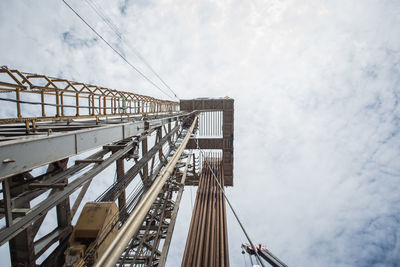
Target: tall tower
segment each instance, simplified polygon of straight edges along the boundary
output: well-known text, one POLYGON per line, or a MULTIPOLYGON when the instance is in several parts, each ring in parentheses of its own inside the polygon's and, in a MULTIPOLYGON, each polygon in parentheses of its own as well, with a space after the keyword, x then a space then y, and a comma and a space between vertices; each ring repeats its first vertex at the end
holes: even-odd
POLYGON ((180 202, 185 186, 199 186, 187 241, 182 266, 229 266, 225 205, 221 190, 224 186, 233 186, 233 99, 196 99, 173 102, 89 84, 2 68, 0 72, 0 87, 2 110, 0 121, 0 177, 2 184, 1 214, 4 223, 0 231, 0 244, 9 243, 11 265, 16 266, 76 266, 80 264, 103 266, 165 266, 180 202), (83 203, 84 196, 98 180, 107 181, 109 187, 88 203, 83 203), (115 177, 106 177, 103 171, 109 167, 115 167, 115 177), (52 215, 56 222, 51 229, 46 221, 52 215), (74 217, 79 217, 76 224, 72 224, 74 217))

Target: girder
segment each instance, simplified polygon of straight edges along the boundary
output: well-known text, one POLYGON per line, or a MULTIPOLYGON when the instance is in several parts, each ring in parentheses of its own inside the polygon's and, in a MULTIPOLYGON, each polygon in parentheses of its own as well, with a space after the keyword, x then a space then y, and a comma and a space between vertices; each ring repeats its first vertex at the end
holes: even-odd
MULTIPOLYGON (((132 158, 133 150, 151 133, 156 132, 160 139, 156 139, 155 148, 151 146, 149 152, 144 154, 145 161, 150 162, 156 155, 165 157, 162 147, 169 146, 168 140, 175 140, 179 126, 179 121, 187 115, 183 114, 177 115, 171 114, 169 118, 167 115, 153 121, 143 120, 144 125, 148 125, 147 129, 143 129, 138 135, 112 143, 106 143, 101 150, 84 159, 78 160, 71 166, 56 173, 43 174, 29 179, 23 179, 19 184, 25 184, 26 191, 11 195, 7 189, 7 184, 13 176, 3 179, 3 200, 0 205, 2 206, 0 211, 9 223, 0 230, 0 239, 1 243, 11 240, 19 245, 9 248, 13 251, 30 251, 32 254, 29 266, 34 266, 34 262, 53 244, 60 241, 59 247, 50 256, 58 259, 47 259, 42 263, 49 266, 60 263, 66 244, 66 239, 71 232, 70 223, 86 192, 93 178, 112 163, 124 161, 125 157, 132 158), (73 204, 70 218, 67 219, 67 225, 61 226, 54 229, 49 229, 49 232, 34 242, 27 242, 26 238, 33 240, 48 211, 68 200, 70 195, 80 188, 80 193, 73 204), (18 206, 46 194, 51 190, 50 194, 34 207, 18 208, 18 206), (169 125, 175 123, 175 128, 168 127, 171 131, 162 133, 162 125, 169 125), (69 183, 64 183, 70 178, 83 171, 89 169, 69 183), (32 244, 31 248, 22 249, 21 244, 32 244), (22 233, 25 235, 25 239, 14 239, 22 233), (32 224, 35 231, 27 230, 32 224), (19 219, 12 220, 17 214, 19 219)), ((153 164, 150 170, 153 175, 160 171, 164 163, 153 164)), ((138 170, 137 174, 143 171, 144 166, 140 164, 134 169, 138 170)), ((59 220, 64 220, 61 213, 62 209, 57 209, 59 220)), ((27 258, 18 258, 11 256, 17 261, 26 262, 27 258)), ((121 198, 121 193, 130 183, 126 183, 124 188, 119 190, 118 194, 121 198)), ((76 134, 73 130, 64 134, 76 134)), ((131 180, 136 177, 131 174, 131 180)), ((17 144, 20 140, 14 140, 17 144)))
MULTIPOLYGON (((185 185, 200 185, 200 191, 218 191, 211 180, 204 182, 204 160, 199 154, 182 152, 186 150, 209 149, 218 151, 219 161, 214 164, 222 184, 233 186, 233 98, 184 100, 179 103, 68 80, 0 68, 0 103, 14 111, 14 116, 0 119, 0 179, 1 183, 0 218, 4 218, 6 225, 0 229, 0 245, 8 241, 13 265, 37 266, 39 258, 54 244, 58 245, 43 262, 42 266, 63 265, 64 255, 72 229, 71 223, 94 179, 105 169, 115 163, 116 175, 115 180, 110 179, 110 187, 98 197, 97 201, 118 201, 119 215, 118 227, 122 231, 131 214, 138 214, 138 208, 149 207, 141 210, 136 230, 130 230, 125 238, 127 242, 119 252, 112 253, 117 266, 134 265, 161 266, 165 264, 180 203, 185 185), (47 229, 38 234, 50 211, 55 211, 57 224, 54 229, 47 229), (85 158, 71 160, 72 157, 93 149, 100 149, 85 158), (135 164, 127 169, 125 164, 127 160, 134 160, 135 164), (126 192, 130 185, 136 183, 135 192, 126 192), (177 146, 182 140, 177 137, 185 135, 184 145, 177 146), (78 194, 71 198, 71 194, 79 190, 78 194), (198 129, 199 136, 191 135, 198 129), (174 168, 169 165, 170 161, 174 162, 174 168), (148 203, 142 204, 144 198, 148 203)), ((225 205, 219 194, 209 194, 210 202, 218 204, 217 213, 213 213, 211 204, 197 204, 217 229, 204 228, 208 236, 203 242, 203 250, 197 250, 197 257, 212 256, 213 262, 222 262, 221 266, 228 266, 225 205), (220 243, 206 243, 217 236, 220 243), (218 248, 224 251, 223 256, 214 251, 218 248)), ((92 257, 96 251, 89 251, 87 256, 92 257)), ((194 215, 192 220, 201 220, 194 215)))
MULTIPOLYGON (((195 128, 197 120, 197 116, 188 121, 191 122, 190 128, 185 131, 183 139, 177 148, 175 153, 172 155, 164 169, 160 172, 146 193, 129 216, 124 225, 120 229, 117 235, 104 253, 95 264, 94 267, 105 266, 114 266, 118 261, 121 255, 131 240, 131 237, 135 235, 140 228, 143 220, 144 220, 152 205, 157 198, 174 171, 176 166, 186 146, 191 135, 195 128)), ((182 125, 186 125, 185 121, 182 125)))
POLYGON ((173 114, 166 114, 159 116, 162 118, 156 118, 149 120, 134 121, 132 120, 124 122, 119 121, 103 122, 97 127, 90 127, 86 129, 66 131, 60 133, 45 135, 29 135, 22 138, 0 142, 0 180, 19 173, 25 172, 37 167, 78 154, 97 147, 128 138, 142 135, 166 124, 177 121, 186 115, 182 113, 175 113, 173 114), (37 157, 28 154, 37 151, 41 151, 41 156, 37 157))

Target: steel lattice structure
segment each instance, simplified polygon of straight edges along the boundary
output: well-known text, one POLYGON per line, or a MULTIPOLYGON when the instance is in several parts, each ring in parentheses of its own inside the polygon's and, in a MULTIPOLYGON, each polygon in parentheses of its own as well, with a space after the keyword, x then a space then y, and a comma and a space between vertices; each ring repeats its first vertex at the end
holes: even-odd
MULTIPOLYGON (((109 178, 109 187, 96 198, 93 203, 118 203, 118 214, 112 215, 116 223, 107 226, 118 231, 115 240, 119 239, 122 232, 128 233, 117 249, 104 252, 112 254, 116 261, 104 266, 164 266, 166 261, 179 206, 185 186, 198 186, 205 160, 197 150, 213 151, 219 158, 218 168, 225 171, 218 177, 227 186, 233 186, 233 98, 183 100, 179 103, 58 78, 21 72, 3 67, 0 71, 0 104, 9 110, 0 119, 0 179, 2 183, 0 206, 0 213, 3 223, 0 232, 0 244, 9 243, 12 266, 60 266, 64 263, 66 250, 71 244, 70 236, 74 229, 72 219, 79 216, 78 211, 90 186, 107 167, 115 165, 116 180, 109 178), (41 226, 50 212, 55 212, 57 224, 54 229, 45 229, 41 226), (81 153, 91 151, 90 155, 82 158, 81 153), (128 229, 128 225, 136 225, 136 228, 128 229)), ((99 248, 111 232, 106 232, 86 249, 82 259, 87 265, 101 260, 101 255, 97 255, 99 248)), ((219 249, 227 250, 227 246, 219 249)))
POLYGON ((103 87, 99 86, 36 74, 21 72, 17 70, 10 70, 6 67, 2 67, 0 70, 1 79, 0 84, 0 92, 9 96, 0 98, 1 101, 7 101, 15 103, 16 116, 9 118, 4 118, 0 119, 0 124, 22 122, 26 123, 28 131, 30 122, 32 125, 32 130, 35 131, 35 123, 38 121, 43 121, 66 120, 86 118, 96 118, 131 115, 149 113, 160 113, 177 111, 180 103, 158 99, 148 96, 103 87), (37 105, 40 107, 37 111, 36 116, 32 116, 32 105, 37 105), (28 105, 30 109, 24 110, 24 105, 28 105))

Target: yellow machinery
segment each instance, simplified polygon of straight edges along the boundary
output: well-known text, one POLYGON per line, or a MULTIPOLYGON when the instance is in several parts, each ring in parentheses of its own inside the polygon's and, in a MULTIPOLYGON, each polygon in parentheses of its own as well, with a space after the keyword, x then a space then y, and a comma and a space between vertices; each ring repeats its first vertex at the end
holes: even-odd
POLYGON ((104 251, 117 234, 118 230, 118 210, 117 205, 113 202, 87 202, 82 211, 75 227, 69 240, 69 245, 65 253, 65 267, 76 266, 84 266, 85 264, 93 264, 104 251))

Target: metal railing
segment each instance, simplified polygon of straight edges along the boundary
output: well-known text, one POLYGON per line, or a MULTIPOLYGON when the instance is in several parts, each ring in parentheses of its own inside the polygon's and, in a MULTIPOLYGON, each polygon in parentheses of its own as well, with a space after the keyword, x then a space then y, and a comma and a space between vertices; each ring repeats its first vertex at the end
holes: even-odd
POLYGON ((36 74, 21 72, 18 70, 11 70, 4 66, 0 70, 0 103, 7 117, 5 118, 0 118, 0 124, 17 123, 30 123, 35 124, 36 121, 67 120, 86 118, 96 118, 118 116, 126 116, 138 114, 157 113, 173 112, 179 110, 179 102, 158 99, 148 96, 103 87, 99 86, 36 74))

